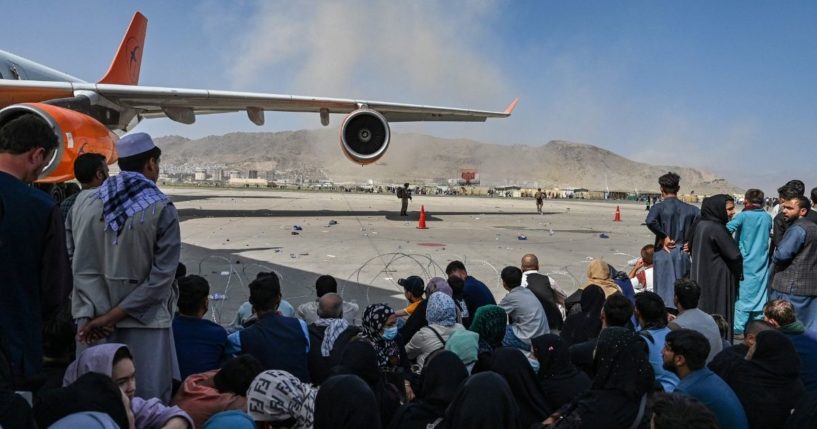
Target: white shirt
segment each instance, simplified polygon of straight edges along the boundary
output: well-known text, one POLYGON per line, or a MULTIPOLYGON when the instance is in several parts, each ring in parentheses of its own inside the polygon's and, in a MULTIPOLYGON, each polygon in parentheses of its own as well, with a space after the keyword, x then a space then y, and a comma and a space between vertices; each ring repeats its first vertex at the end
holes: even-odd
POLYGON ((630 279, 633 287, 637 291, 641 291, 645 290, 648 291, 653 292, 653 267, 650 267, 642 271, 645 273, 645 284, 641 284, 637 276, 630 279))
MULTIPOLYGON (((527 278, 528 274, 535 273, 540 273, 536 270, 529 270, 523 272, 521 285, 522 287, 526 287, 528 286, 527 282, 527 278)), ((549 280, 551 287, 555 290, 557 290, 561 291, 561 290, 558 286, 558 284, 554 278, 550 276, 547 276, 549 280)))

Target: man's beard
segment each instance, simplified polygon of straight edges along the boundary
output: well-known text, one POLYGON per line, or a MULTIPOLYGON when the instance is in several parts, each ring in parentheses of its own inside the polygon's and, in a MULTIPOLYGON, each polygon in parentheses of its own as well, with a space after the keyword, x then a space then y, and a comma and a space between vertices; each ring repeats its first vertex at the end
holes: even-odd
POLYGON ((672 373, 677 375, 677 368, 672 361, 668 362, 664 362, 663 364, 663 368, 668 371, 672 373))

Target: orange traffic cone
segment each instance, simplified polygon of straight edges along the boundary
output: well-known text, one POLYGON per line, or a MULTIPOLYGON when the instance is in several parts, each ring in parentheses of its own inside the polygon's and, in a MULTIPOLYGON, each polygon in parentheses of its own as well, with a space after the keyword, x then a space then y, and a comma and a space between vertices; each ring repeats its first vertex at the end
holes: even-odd
POLYGON ((424 204, 422 207, 421 205, 421 210, 418 224, 417 229, 427 229, 426 222, 426 216, 424 208, 424 204))
POLYGON ((621 222, 621 218, 620 207, 618 206, 617 205, 614 217, 614 221, 617 222, 621 222))

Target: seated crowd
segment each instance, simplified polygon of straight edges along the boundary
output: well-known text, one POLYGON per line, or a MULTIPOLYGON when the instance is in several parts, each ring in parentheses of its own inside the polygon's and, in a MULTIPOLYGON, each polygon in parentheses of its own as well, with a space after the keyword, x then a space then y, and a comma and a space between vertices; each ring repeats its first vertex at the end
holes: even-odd
MULTIPOLYGON (((533 428, 793 428, 813 417, 817 382, 817 336, 796 320, 793 304, 780 299, 767 302, 763 319, 748 322, 742 342, 724 347, 716 319, 697 308, 701 290, 693 280, 679 279, 675 286, 674 311, 669 311, 658 294, 644 290, 629 298, 619 290, 608 293, 615 283, 592 284, 602 270, 612 270, 604 261, 594 260, 588 270, 588 283, 569 298, 547 276, 531 269, 535 256, 526 254, 520 267, 505 267, 500 276, 507 293, 496 305, 486 285, 467 275, 463 263, 454 260, 447 268, 449 279, 412 276, 400 280, 409 307, 396 310, 383 303, 367 306, 358 324, 344 310, 357 311, 357 306, 344 301, 332 276, 320 276, 316 283, 317 300, 298 307, 296 318, 278 310, 283 298, 278 275, 262 272, 249 286, 250 316, 230 330, 205 319, 210 288, 205 278, 179 270, 177 311, 172 323, 178 368, 183 377, 176 382, 171 401, 138 396, 134 355, 124 343, 105 343, 84 348, 60 373, 61 383, 37 391, 32 411, 6 411, 3 422, 19 422, 22 427, 219 428, 533 428), (534 293, 532 285, 545 285, 534 293)), ((72 341, 63 341, 66 350, 48 350, 52 356, 71 355, 72 341)), ((59 344, 60 329, 46 336, 47 344, 59 344)))
POLYGON ((499 300, 457 260, 447 264, 446 278, 410 276, 399 281, 408 304, 403 309, 376 302, 363 309, 344 300, 333 277, 317 278, 315 301, 294 307, 285 300, 278 275, 262 272, 249 285, 249 298, 227 328, 206 320, 210 288, 205 278, 187 274, 179 261, 181 243, 178 215, 171 201, 156 186, 161 151, 145 133, 132 133, 116 143, 121 173, 110 178, 103 157, 83 156, 75 165, 84 189, 61 210, 43 194, 26 186, 42 169, 57 143, 51 129, 31 115, 22 115, 0 125, 0 240, 0 264, 4 277, 4 298, 0 303, 0 428, 185 428, 409 429, 413 428, 762 429, 814 427, 817 417, 817 338, 813 276, 817 262, 817 229, 801 181, 781 188, 782 215, 773 256, 776 269, 767 302, 765 285, 751 290, 748 266, 768 264, 768 249, 744 259, 729 234, 736 231, 742 244, 749 224, 759 221, 760 241, 767 241, 772 219, 756 203, 764 198, 750 190, 744 212, 734 217, 734 201, 724 194, 705 199, 701 213, 676 199, 679 177, 671 172, 660 179, 664 201, 652 207, 646 223, 658 238, 628 275, 595 258, 588 264, 586 279, 570 297, 540 269, 536 255, 523 255, 519 266, 506 266, 499 275, 505 292, 499 300), (671 211, 683 214, 690 239, 682 240, 671 211), (687 278, 672 270, 669 260, 692 266, 687 278), (713 284, 741 286, 740 301, 733 291, 713 284))

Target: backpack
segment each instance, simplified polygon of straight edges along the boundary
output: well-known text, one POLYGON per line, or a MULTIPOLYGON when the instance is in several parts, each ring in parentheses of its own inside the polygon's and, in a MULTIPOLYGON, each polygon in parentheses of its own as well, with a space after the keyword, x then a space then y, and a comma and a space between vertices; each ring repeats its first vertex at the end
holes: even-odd
POLYGON ((400 187, 398 189, 397 187, 396 195, 398 199, 402 199, 404 197, 405 193, 405 192, 404 188, 400 187))

